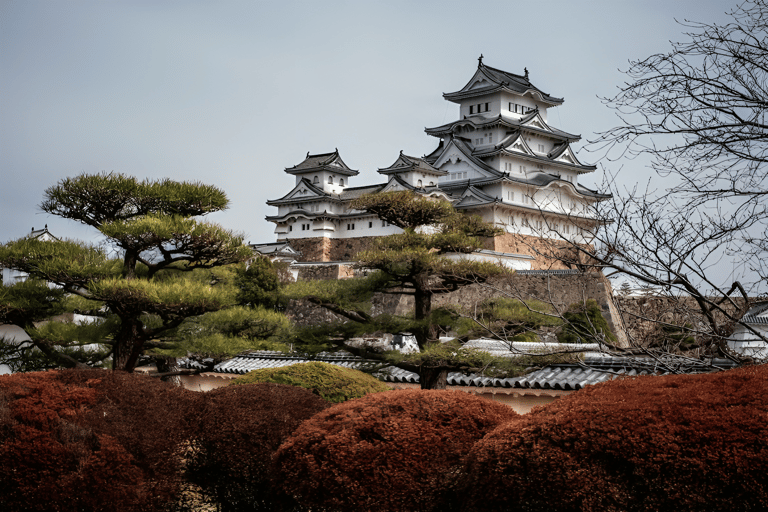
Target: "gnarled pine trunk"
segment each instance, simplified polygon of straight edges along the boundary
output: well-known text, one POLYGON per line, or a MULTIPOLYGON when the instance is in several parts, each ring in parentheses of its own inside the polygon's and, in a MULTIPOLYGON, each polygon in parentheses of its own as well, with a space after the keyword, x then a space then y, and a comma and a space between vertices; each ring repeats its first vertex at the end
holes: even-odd
POLYGON ((113 356, 113 370, 120 370, 132 372, 136 367, 143 343, 142 323, 136 319, 128 319, 122 318, 119 330, 114 339, 113 356))
POLYGON ((433 368, 423 367, 419 372, 419 374, 421 389, 429 389, 444 390, 447 386, 447 382, 448 370, 443 368, 433 368))

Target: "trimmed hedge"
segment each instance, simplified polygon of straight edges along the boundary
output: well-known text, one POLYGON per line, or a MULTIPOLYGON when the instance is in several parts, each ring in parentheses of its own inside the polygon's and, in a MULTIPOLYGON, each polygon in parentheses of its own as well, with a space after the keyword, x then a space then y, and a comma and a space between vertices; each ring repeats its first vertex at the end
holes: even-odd
POLYGON ((487 433, 500 424, 518 416, 512 409, 504 405, 459 391, 400 390, 372 394, 362 398, 336 405, 309 419, 280 447, 275 460, 275 481, 281 484, 286 493, 296 498, 299 504, 312 510, 358 511, 363 510, 409 511, 450 509, 454 500, 452 493, 456 475, 471 447, 487 433))
POLYGON ((165 508, 176 502, 180 491, 180 458, 182 443, 190 433, 182 418, 195 397, 192 393, 144 376, 100 370, 66 370, 0 376, 0 485, 3 510, 73 511, 150 510, 165 508))
POLYGON ((714 374, 640 377, 620 379, 587 388, 498 428, 474 447, 468 459, 461 486, 465 510, 490 511, 513 510, 538 511, 616 511, 673 510, 677 512, 714 510, 767 510, 768 504, 768 366, 756 366, 714 374))
POLYGON ((280 497, 274 491, 270 482, 272 456, 279 446, 299 425, 302 421, 327 408, 330 404, 303 388, 274 384, 252 384, 248 385, 223 387, 203 394, 202 406, 197 414, 199 426, 187 467, 187 474, 191 481, 200 486, 205 494, 221 505, 224 511, 276 510, 280 507, 280 497))
POLYGON ((253 371, 235 380, 232 384, 275 383, 306 388, 332 403, 338 403, 372 393, 386 391, 391 388, 370 375, 360 371, 327 363, 317 362, 307 362, 283 367, 258 370, 253 371))

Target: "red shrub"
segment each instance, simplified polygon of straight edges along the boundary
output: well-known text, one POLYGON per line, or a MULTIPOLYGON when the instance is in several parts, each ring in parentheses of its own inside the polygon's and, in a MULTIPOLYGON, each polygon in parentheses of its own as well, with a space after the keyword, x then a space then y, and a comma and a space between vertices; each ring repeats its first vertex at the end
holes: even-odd
POLYGON ((336 405, 306 421, 280 448, 276 457, 276 479, 281 482, 287 493, 295 497, 301 505, 314 510, 424 510, 449 508, 455 475, 464 457, 475 443, 496 426, 518 416, 510 407, 460 392, 441 391, 401 390, 379 393, 336 405))
POLYGON ((768 388, 768 365, 735 370, 716 374, 623 379, 588 388, 498 428, 475 446, 468 460, 462 484, 465 510, 503 510, 617 511, 646 510, 763 510, 768 509, 768 388))
POLYGON ((143 510, 156 509, 175 500, 179 481, 178 472, 180 441, 187 434, 179 427, 180 409, 188 404, 178 399, 184 392, 146 377, 99 370, 18 374, 0 377, 0 485, 3 510, 78 510, 143 510))
POLYGON ((273 454, 284 440, 306 419, 329 406, 326 401, 306 389, 292 386, 265 383, 223 387, 203 394, 203 404, 198 415, 199 431, 194 443, 194 451, 188 463, 188 476, 227 511, 240 510, 274 510, 278 500, 270 484, 271 462, 273 454))

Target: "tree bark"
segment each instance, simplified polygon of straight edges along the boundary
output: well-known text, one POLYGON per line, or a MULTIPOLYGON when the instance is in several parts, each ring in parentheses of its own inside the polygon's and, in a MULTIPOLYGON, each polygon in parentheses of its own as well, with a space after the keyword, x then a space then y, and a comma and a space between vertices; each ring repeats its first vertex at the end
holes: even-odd
MULTIPOLYGON (((414 320, 419 321, 428 318, 431 313, 431 304, 432 294, 429 289, 428 276, 418 276, 413 280, 414 290, 414 320)), ((421 350, 425 348, 429 340, 430 328, 426 325, 415 330, 414 334, 417 342, 421 350)))
POLYGON ((419 374, 421 389, 428 389, 445 390, 447 386, 447 382, 448 370, 444 368, 434 368, 424 367, 420 369, 419 374))
POLYGON ((157 357, 155 360, 157 371, 161 374, 169 374, 160 378, 165 381, 171 382, 176 386, 181 386, 181 381, 179 372, 180 368, 177 359, 174 357, 157 357))
POLYGON ((142 325, 138 320, 132 319, 121 319, 121 325, 115 339, 113 354, 113 370, 121 370, 131 372, 135 369, 141 350, 143 343, 142 325))

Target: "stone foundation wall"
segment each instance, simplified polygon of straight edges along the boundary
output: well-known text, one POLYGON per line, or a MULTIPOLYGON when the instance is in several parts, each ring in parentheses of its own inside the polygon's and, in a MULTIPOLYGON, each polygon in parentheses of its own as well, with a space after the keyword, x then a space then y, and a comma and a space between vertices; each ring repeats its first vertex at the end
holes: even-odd
POLYGON ((359 252, 372 248, 375 241, 378 237, 359 237, 361 238, 341 239, 332 239, 330 253, 331 261, 354 261, 359 252))
MULTIPOLYGON (((512 233, 506 233, 497 237, 487 238, 483 241, 483 248, 497 252, 527 255, 533 256, 535 260, 531 262, 531 270, 559 270, 573 268, 573 264, 583 261, 583 257, 568 243, 561 240, 550 240, 537 237, 512 233), (563 260, 573 263, 563 263, 563 260)), ((333 239, 321 237, 290 240, 291 247, 301 251, 302 255, 299 261, 304 262, 354 261, 358 252, 370 249, 378 237, 365 237, 346 239, 333 239)))
POLYGON ((299 261, 305 262, 354 261, 356 254, 361 251, 371 248, 377 237, 365 237, 346 239, 335 239, 320 237, 314 237, 316 238, 294 239, 289 240, 291 246, 295 249, 300 251, 302 255, 299 261))
POLYGON ((499 236, 484 239, 484 248, 498 252, 520 254, 533 256, 535 260, 531 262, 531 270, 559 270, 573 268, 574 263, 583 262, 583 256, 568 242, 561 240, 544 239, 539 237, 512 233, 505 233, 499 236))
MULTIPOLYGON (((665 338, 661 323, 679 326, 689 326, 695 332, 704 333, 709 332, 711 328, 705 316, 700 312, 700 308, 693 298, 689 297, 629 296, 618 294, 615 298, 615 302, 622 320, 624 329, 633 342, 642 346, 655 346, 665 338)), ((737 318, 741 317, 749 307, 750 302, 742 297, 733 297, 733 304, 728 301, 723 302, 720 306, 731 315, 737 318)), ((715 311, 713 315, 717 323, 722 328, 720 335, 727 336, 731 335, 736 324, 730 320, 721 312, 715 311)), ((694 335, 699 341, 707 341, 707 336, 694 335)), ((688 354, 696 358, 699 354, 694 350, 688 354)))
POLYGON ((612 288, 610 282, 600 273, 589 272, 567 273, 534 272, 536 273, 518 272, 512 275, 495 278, 483 284, 472 284, 449 294, 434 296, 433 305, 457 304, 464 308, 469 308, 491 297, 500 296, 515 298, 525 301, 536 300, 552 305, 556 311, 563 312, 572 304, 581 303, 591 299, 597 302, 609 326, 623 346, 627 341, 622 329, 622 323, 612 300, 612 288))
MULTIPOLYGON (((626 342, 626 338, 621 327, 622 323, 611 299, 612 293, 610 282, 600 273, 566 273, 562 274, 542 272, 528 273, 521 272, 508 276, 492 279, 488 283, 469 285, 449 294, 437 295, 433 297, 433 308, 448 304, 455 304, 470 310, 477 304, 491 297, 500 296, 516 298, 523 300, 537 300, 551 305, 558 311, 564 312, 571 304, 578 303, 591 299, 598 303, 609 326, 623 346, 626 342)), ((287 312, 290 318, 299 325, 315 325, 320 323, 342 321, 342 318, 306 301, 292 301, 287 312)), ((383 313, 405 316, 413 313, 413 298, 407 295, 375 294, 372 303, 371 314, 376 315, 383 313)))
POLYGON ((289 240, 291 247, 301 252, 301 257, 298 261, 307 262, 322 262, 333 261, 330 259, 331 247, 331 240, 323 237, 315 237, 317 238, 294 239, 289 240))

